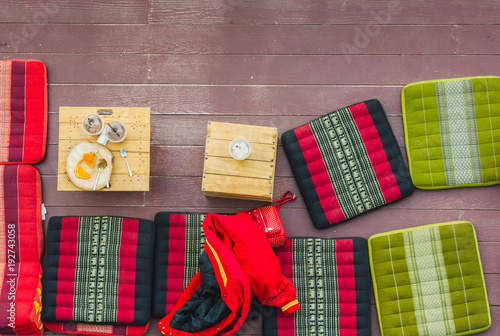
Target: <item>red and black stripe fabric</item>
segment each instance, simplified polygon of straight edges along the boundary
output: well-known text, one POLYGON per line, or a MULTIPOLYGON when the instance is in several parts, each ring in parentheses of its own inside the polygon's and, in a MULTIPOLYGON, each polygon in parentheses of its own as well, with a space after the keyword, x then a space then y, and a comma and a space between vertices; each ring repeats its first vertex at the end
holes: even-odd
POLYGON ((276 253, 281 265, 283 274, 290 279, 297 290, 297 296, 301 309, 293 314, 285 317, 283 313, 275 309, 263 311, 263 336, 305 336, 312 335, 335 336, 371 336, 371 302, 370 281, 367 242, 364 238, 344 238, 332 239, 310 238, 291 238, 282 246, 276 249, 276 253))
POLYGON ((407 196, 413 192, 413 185, 407 168, 398 145, 384 111, 378 100, 368 100, 330 113, 301 126, 286 132, 282 135, 282 142, 293 172, 313 223, 318 228, 328 227, 407 196))
POLYGON ((163 318, 171 311, 177 303, 184 292, 191 279, 195 276, 199 269, 198 264, 200 256, 204 250, 205 236, 202 227, 206 214, 196 213, 179 213, 161 212, 155 215, 156 237, 155 250, 154 275, 152 315, 157 318, 163 318))
POLYGON ((42 335, 43 326, 40 314, 41 306, 41 284, 42 268, 40 262, 43 252, 43 232, 41 216, 41 181, 37 169, 29 165, 0 165, 0 323, 0 335, 42 335))
POLYGON ((33 164, 43 160, 46 149, 47 125, 47 82, 45 65, 41 61, 33 60, 6 60, 0 62, 0 164, 25 163, 33 164))
POLYGON ((45 328, 55 332, 66 334, 104 336, 141 336, 145 334, 149 328, 149 324, 142 326, 120 325, 102 325, 71 322, 44 322, 45 328))
POLYGON ((154 238, 154 223, 148 220, 106 216, 94 217, 52 217, 49 222, 46 237, 46 250, 44 268, 43 304, 42 317, 45 322, 80 322, 92 324, 130 325, 143 326, 149 322, 151 309, 154 238))

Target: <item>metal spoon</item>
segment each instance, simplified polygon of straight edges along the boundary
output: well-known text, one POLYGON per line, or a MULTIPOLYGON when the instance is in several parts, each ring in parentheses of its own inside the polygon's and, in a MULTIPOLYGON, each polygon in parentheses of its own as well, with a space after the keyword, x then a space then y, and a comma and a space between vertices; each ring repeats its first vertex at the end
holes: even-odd
POLYGON ((104 172, 106 183, 106 187, 109 188, 110 188, 109 182, 106 170, 107 166, 107 163, 105 159, 104 159, 99 163, 99 167, 102 163, 104 171, 104 172))
POLYGON ((120 151, 121 156, 125 159, 129 173, 129 176, 133 176, 132 172, 129 165, 127 158, 127 153, 125 149, 123 147, 120 151))
POLYGON ((101 165, 102 161, 101 161, 98 166, 98 173, 94 186, 93 190, 95 191, 96 190, 100 175, 100 174, 103 169, 103 167, 101 165))

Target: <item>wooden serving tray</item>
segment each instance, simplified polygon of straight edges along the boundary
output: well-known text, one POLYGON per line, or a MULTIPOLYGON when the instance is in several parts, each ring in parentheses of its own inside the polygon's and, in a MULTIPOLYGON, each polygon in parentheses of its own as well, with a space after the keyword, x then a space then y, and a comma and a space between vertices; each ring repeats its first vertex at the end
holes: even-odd
POLYGON ((149 191, 150 163, 150 108, 140 107, 59 107, 59 144, 58 167, 58 178, 57 191, 81 191, 68 178, 66 172, 66 158, 72 148, 82 141, 97 142, 98 136, 87 135, 82 128, 82 120, 87 114, 94 113, 100 114, 105 123, 115 120, 123 122, 127 128, 127 135, 125 141, 121 143, 114 143, 108 142, 106 146, 114 155, 114 161, 113 172, 110 179, 111 189, 104 188, 100 191, 149 191), (121 148, 125 148, 128 153, 127 158, 134 176, 129 176, 125 160, 119 153, 121 148), (108 115, 98 112, 111 110, 112 114, 108 115))

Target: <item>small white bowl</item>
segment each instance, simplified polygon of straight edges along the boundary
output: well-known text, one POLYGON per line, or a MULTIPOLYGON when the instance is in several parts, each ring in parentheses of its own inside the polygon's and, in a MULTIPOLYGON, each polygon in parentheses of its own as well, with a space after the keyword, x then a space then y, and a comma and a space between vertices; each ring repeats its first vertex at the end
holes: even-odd
POLYGON ((241 138, 236 138, 230 143, 229 148, 229 152, 232 157, 237 160, 244 160, 249 157, 249 156, 251 152, 251 146, 249 142, 245 139, 241 138))

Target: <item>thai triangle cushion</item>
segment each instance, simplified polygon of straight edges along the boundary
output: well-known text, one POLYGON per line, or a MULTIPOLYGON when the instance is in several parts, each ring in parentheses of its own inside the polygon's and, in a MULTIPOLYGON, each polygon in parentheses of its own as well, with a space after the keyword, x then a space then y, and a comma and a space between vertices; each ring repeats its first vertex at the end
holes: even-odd
POLYGON ((282 135, 282 142, 289 162, 313 223, 318 228, 325 228, 409 195, 413 192, 413 186, 399 147, 380 102, 376 100, 368 100, 330 113, 301 126, 286 132, 282 135))
POLYGON ((473 334, 485 330, 490 326, 491 320, 484 279, 475 231, 470 222, 456 221, 388 232, 374 235, 369 240, 370 263, 377 308, 382 335, 407 335, 422 336, 431 335, 440 336, 473 334))
POLYGON ((42 269, 40 261, 43 254, 43 232, 41 214, 41 181, 37 169, 29 165, 0 165, 0 289, 0 334, 39 335, 43 332, 43 325, 40 314, 41 304, 41 286, 42 269))
POLYGON ((44 280, 42 317, 45 322, 82 322, 92 324, 133 325, 143 326, 149 322, 151 305, 154 233, 154 223, 147 220, 107 216, 86 217, 52 217, 49 222, 46 237, 46 250, 44 268, 44 280))
POLYGON ((415 186, 422 189, 438 189, 471 186, 491 185, 500 183, 500 108, 500 77, 471 77, 465 78, 418 82, 407 85, 402 92, 402 105, 406 142, 410 171, 415 186))
POLYGON ((198 264, 199 258, 204 249, 205 236, 201 226, 207 214, 195 213, 177 213, 161 212, 155 215, 156 234, 155 257, 152 315, 158 318, 162 318, 170 312, 179 300, 189 282, 199 270, 198 264))
POLYGON ((28 163, 33 164, 43 160, 46 148, 47 126, 47 83, 45 66, 41 61, 33 60, 6 60, 0 62, 0 164, 13 163, 28 163))
POLYGON ((263 336, 297 336, 320 335, 328 336, 345 335, 371 336, 371 301, 368 254, 366 238, 345 238, 331 239, 309 238, 289 238, 284 245, 276 249, 276 253, 280 261, 283 272, 294 284, 301 309, 293 314, 286 317, 277 309, 273 309, 263 312, 263 336))

